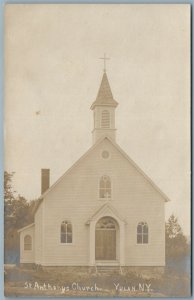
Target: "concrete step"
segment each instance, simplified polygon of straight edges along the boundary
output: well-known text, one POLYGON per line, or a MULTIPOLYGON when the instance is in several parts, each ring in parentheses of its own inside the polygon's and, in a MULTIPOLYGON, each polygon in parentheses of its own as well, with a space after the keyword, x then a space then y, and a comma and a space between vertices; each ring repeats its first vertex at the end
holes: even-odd
POLYGON ((96 266, 96 269, 97 273, 106 274, 120 274, 121 272, 120 266, 96 266))

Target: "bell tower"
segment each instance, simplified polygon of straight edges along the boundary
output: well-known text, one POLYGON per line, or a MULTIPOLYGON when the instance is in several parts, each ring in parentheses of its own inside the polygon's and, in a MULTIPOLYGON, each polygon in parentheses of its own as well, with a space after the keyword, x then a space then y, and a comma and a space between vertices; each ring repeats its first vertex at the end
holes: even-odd
POLYGON ((91 110, 93 110, 94 122, 94 128, 92 132, 93 134, 93 144, 95 144, 99 138, 104 137, 102 136, 107 136, 112 139, 115 140, 116 136, 115 119, 115 108, 116 108, 118 104, 114 99, 111 91, 106 72, 104 68, 104 72, 99 90, 97 96, 96 100, 94 102, 91 107, 91 110))

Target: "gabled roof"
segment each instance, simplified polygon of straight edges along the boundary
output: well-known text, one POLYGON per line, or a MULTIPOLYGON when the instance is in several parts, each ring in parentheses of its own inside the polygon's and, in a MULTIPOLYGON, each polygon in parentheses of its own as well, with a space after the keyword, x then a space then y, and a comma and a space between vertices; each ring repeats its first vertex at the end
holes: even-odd
POLYGON ((18 232, 18 233, 24 230, 34 226, 36 224, 34 223, 28 225, 24 227, 23 227, 16 231, 18 232))
POLYGON ((118 219, 126 224, 127 224, 125 220, 121 217, 115 208, 109 203, 106 203, 98 209, 91 217, 86 223, 86 225, 89 225, 92 220, 95 220, 99 218, 99 216, 104 214, 109 213, 113 215, 113 216, 118 218, 118 219))
POLYGON ((159 187, 154 183, 150 177, 146 175, 138 165, 132 160, 118 144, 112 140, 109 139, 110 141, 117 149, 134 167, 152 186, 155 190, 161 194, 165 200, 165 202, 169 202, 170 200, 165 193, 161 191, 159 187))
POLYGON ((96 100, 94 102, 91 107, 92 111, 95 107, 96 106, 111 106, 115 107, 119 104, 114 100, 112 93, 108 80, 106 73, 107 72, 104 72, 101 83, 97 96, 96 100))
MULTIPOLYGON (((74 168, 77 165, 94 150, 102 141, 106 139, 123 155, 131 165, 133 165, 136 170, 150 183, 155 190, 161 194, 165 201, 166 202, 170 201, 170 200, 150 178, 145 174, 131 158, 121 149, 119 145, 107 136, 105 135, 106 136, 102 136, 90 149, 82 156, 61 176, 45 193, 41 195, 39 199, 42 200, 43 200, 46 195, 51 191, 52 191, 55 186, 74 168)), ((39 206, 42 201, 39 201, 38 205, 36 209, 37 210, 39 206)))

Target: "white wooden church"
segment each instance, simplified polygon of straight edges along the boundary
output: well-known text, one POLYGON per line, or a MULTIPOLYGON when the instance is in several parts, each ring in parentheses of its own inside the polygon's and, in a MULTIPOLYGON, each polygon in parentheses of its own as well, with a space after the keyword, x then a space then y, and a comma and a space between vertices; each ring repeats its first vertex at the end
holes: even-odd
POLYGON ((91 106, 94 115, 93 146, 55 183, 49 188, 49 169, 42 169, 42 194, 34 218, 34 223, 19 230, 20 236, 20 263, 33 263, 45 266, 154 266, 165 266, 165 202, 170 201, 167 197, 153 182, 130 158, 119 146, 116 142, 115 113, 118 104, 113 97, 105 70, 96 99, 91 106))

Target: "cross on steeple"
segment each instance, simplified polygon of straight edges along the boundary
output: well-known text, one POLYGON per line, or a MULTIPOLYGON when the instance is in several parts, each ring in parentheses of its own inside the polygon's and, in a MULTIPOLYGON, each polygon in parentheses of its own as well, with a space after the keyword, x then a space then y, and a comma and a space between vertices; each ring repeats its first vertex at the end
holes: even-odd
POLYGON ((104 57, 100 58, 101 59, 105 60, 104 61, 104 72, 106 72, 106 60, 109 60, 111 58, 106 57, 106 53, 104 53, 104 57))

